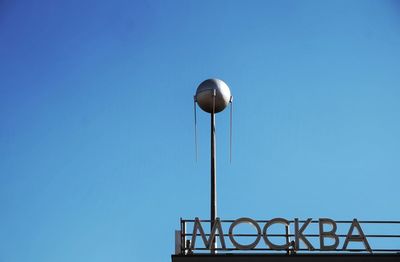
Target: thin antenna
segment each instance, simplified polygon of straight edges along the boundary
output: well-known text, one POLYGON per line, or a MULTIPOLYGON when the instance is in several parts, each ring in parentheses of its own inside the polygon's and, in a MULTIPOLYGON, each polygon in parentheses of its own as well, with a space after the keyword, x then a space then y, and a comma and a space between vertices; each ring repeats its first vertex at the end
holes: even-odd
POLYGON ((196 163, 198 159, 198 153, 197 136, 197 122, 196 105, 196 96, 194 96, 194 119, 195 131, 194 129, 195 135, 195 151, 196 163))
POLYGON ((215 114, 215 103, 216 91, 214 88, 213 93, 213 103, 212 114, 215 114))
POLYGON ((232 135, 233 131, 232 128, 233 112, 233 96, 231 96, 229 103, 230 101, 230 164, 232 161, 232 135))

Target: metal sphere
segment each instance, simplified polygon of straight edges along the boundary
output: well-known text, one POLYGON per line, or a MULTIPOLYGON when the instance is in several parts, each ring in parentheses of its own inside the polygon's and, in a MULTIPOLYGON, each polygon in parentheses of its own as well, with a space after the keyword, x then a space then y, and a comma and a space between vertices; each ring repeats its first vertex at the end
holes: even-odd
POLYGON ((215 107, 214 112, 217 113, 222 111, 226 108, 229 103, 231 99, 231 93, 229 88, 226 83, 219 79, 209 79, 202 82, 197 89, 196 93, 195 98, 200 108, 206 112, 211 113, 213 112, 214 92, 215 94, 215 107))

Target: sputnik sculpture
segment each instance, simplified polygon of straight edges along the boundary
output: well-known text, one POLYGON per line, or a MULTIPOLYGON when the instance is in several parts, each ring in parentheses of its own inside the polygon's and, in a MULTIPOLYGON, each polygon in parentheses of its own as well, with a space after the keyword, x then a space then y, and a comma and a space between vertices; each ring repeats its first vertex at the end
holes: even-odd
MULTIPOLYGON (((215 133, 215 114, 224 110, 228 104, 231 104, 230 117, 230 160, 231 158, 232 130, 232 103, 233 99, 229 88, 226 83, 219 79, 209 79, 202 82, 197 89, 194 99, 195 130, 196 160, 197 158, 197 131, 196 102, 203 111, 210 113, 211 117, 211 217, 210 219, 211 229, 217 216, 217 202, 216 179, 216 156, 215 133)), ((214 238, 210 244, 211 253, 215 253, 216 245, 217 244, 214 238)))

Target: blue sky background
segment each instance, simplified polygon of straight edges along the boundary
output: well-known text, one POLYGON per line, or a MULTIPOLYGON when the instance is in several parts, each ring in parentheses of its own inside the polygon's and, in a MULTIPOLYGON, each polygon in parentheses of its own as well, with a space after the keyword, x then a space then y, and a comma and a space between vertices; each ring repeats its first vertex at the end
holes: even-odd
POLYGON ((249 216, 255 219, 325 217, 336 219, 400 220, 399 200, 400 144, 400 1, 118 1, 22 1, 0 0, 0 261, 169 261, 174 247, 174 230, 179 228, 179 218, 209 218, 209 115, 198 110, 199 160, 194 162, 193 94, 200 82, 211 77, 221 78, 229 85, 235 98, 233 153, 233 162, 229 165, 229 115, 227 110, 217 115, 218 185, 219 217, 227 219, 249 216))

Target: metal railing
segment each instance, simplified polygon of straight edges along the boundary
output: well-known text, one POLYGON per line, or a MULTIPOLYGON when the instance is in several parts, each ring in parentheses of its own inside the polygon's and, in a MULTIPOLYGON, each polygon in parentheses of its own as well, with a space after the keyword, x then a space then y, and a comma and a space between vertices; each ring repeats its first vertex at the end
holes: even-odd
MULTIPOLYGON (((299 253, 339 253, 343 254, 356 252, 361 253, 400 253, 400 221, 384 221, 372 220, 368 221, 364 220, 356 221, 360 226, 361 232, 357 230, 351 233, 349 229, 354 221, 339 220, 334 222, 336 228, 334 234, 338 240, 338 244, 334 249, 320 248, 321 241, 331 240, 328 246, 332 247, 332 236, 326 235, 321 236, 321 230, 320 220, 314 220, 308 221, 309 225, 300 236, 306 238, 309 242, 311 246, 308 246, 297 237, 299 223, 305 224, 308 220, 286 220, 288 223, 284 225, 270 225, 266 227, 271 231, 265 235, 266 231, 262 230, 272 220, 252 220, 259 225, 258 229, 246 227, 235 225, 236 229, 232 230, 232 225, 236 220, 221 220, 217 219, 221 226, 221 231, 217 230, 211 231, 212 225, 211 220, 197 220, 197 227, 195 219, 180 219, 180 230, 176 230, 175 253, 185 255, 201 253, 209 253, 212 247, 211 242, 213 241, 221 243, 221 238, 225 243, 216 247, 214 250, 219 253, 285 253, 289 255, 299 253), (279 244, 280 247, 286 246, 285 249, 281 248, 277 249, 272 247, 267 243, 268 239, 279 244), (248 248, 240 248, 239 242, 248 248), (201 225, 203 232, 199 231, 199 224, 201 225), (366 245, 360 236, 365 237, 366 245), (344 248, 343 242, 348 241, 344 248), (298 223, 296 232, 295 222, 298 223), (247 243, 256 243, 254 246, 247 243)), ((324 225, 329 228, 329 223, 324 225)), ((327 230, 322 233, 330 232, 327 230)))

